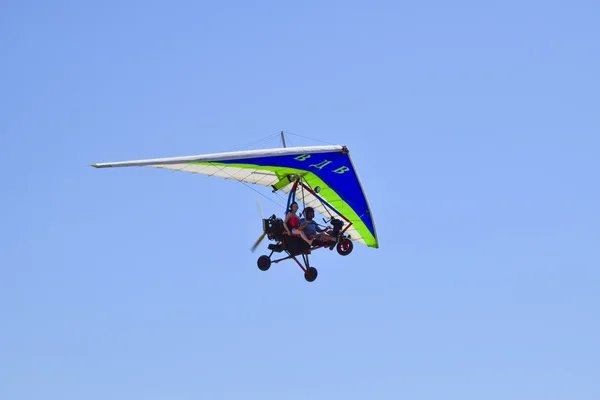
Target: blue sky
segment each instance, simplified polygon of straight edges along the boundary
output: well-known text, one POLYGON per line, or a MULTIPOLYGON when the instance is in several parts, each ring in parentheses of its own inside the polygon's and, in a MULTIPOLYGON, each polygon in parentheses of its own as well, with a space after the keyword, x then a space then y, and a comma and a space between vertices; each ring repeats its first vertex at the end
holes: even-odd
MULTIPOLYGON (((0 246, 0 398, 13 400, 46 399, 366 399, 596 399, 600 397, 598 298, 600 229, 598 172, 600 80, 598 3, 590 1, 416 2, 306 2, 4 1, 0 15, 0 73, 0 153, 3 159, 0 246), (261 232, 255 192, 239 183, 150 168, 94 170, 91 163, 236 150, 283 129, 293 145, 316 145, 321 141, 348 145, 372 207, 381 245, 377 250, 359 246, 345 259, 332 252, 315 253, 312 259, 320 274, 314 284, 305 282, 298 266, 283 263, 261 273, 249 248, 261 232)), ((279 207, 261 196, 264 213, 282 213, 279 207)))

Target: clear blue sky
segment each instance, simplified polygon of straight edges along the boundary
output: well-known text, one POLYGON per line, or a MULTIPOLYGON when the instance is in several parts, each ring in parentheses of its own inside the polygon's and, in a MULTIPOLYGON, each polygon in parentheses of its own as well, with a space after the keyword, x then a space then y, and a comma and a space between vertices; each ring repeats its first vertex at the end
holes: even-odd
MULTIPOLYGON (((0 234, 0 399, 12 400, 361 399, 600 399, 599 205, 600 5, 595 1, 399 2, 315 1, 293 2, 21 1, 7 0, 0 11, 0 143, 2 188, 0 234), (381 249, 358 246, 348 258, 324 250, 312 256, 320 277, 312 284, 305 282, 299 268, 287 262, 261 273, 249 248, 261 232, 255 192, 236 182, 149 168, 97 170, 90 163, 235 150, 281 130, 349 147, 374 212, 381 249)), ((261 197, 265 213, 282 213, 276 205, 261 197)), ((290 135, 291 145, 320 143, 290 135)))

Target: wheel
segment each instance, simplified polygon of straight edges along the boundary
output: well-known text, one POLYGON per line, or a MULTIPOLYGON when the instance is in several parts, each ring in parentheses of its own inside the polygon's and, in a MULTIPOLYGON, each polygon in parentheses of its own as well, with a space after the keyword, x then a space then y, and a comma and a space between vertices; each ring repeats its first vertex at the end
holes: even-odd
POLYGON ((318 273, 317 269, 313 267, 310 267, 305 271, 304 276, 307 282, 312 282, 317 279, 318 273))
POLYGON ((257 262, 258 268, 262 271, 266 271, 270 268, 271 264, 271 261, 269 257, 265 255, 263 255, 259 257, 257 262))
POLYGON ((353 243, 350 239, 344 238, 337 245, 337 253, 343 256, 349 255, 352 252, 353 248, 353 243))

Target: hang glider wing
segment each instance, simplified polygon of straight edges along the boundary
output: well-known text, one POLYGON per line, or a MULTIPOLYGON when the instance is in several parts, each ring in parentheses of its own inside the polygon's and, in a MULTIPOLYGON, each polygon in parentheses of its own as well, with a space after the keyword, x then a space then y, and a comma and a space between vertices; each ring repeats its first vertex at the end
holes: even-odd
MULTIPOLYGON (((259 185, 269 186, 288 194, 294 185, 289 177, 302 176, 311 188, 320 187, 318 195, 353 223, 348 232, 353 240, 375 248, 379 247, 372 213, 347 147, 339 145, 328 146, 293 147, 208 154, 192 156, 92 164, 97 168, 147 166, 207 175, 259 185)), ((307 206, 311 206, 324 216, 330 215, 324 205, 312 194, 304 192, 304 200, 307 206)))

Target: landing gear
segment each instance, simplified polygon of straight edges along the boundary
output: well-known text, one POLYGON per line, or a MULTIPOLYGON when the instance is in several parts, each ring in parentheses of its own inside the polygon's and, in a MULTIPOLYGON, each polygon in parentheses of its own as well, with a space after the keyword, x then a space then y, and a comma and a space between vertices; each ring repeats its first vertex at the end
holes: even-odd
POLYGON ((259 257, 257 262, 258 268, 262 271, 266 271, 270 268, 271 264, 271 260, 269 256, 263 255, 259 257))
POLYGON ((305 272, 304 274, 305 280, 309 282, 312 282, 317 279, 318 273, 317 269, 313 267, 309 267, 305 272))
POLYGON ((344 238, 337 244, 337 253, 343 256, 349 255, 352 252, 353 248, 353 243, 350 239, 344 238))
POLYGON ((266 271, 270 269, 272 263, 278 263, 285 260, 293 259, 304 272, 304 277, 306 281, 311 282, 315 281, 318 275, 318 272, 316 268, 310 266, 308 261, 308 257, 306 254, 302 254, 303 260, 306 266, 305 268, 294 255, 290 255, 281 259, 271 260, 270 256, 263 255, 258 258, 257 263, 258 268, 262 271, 266 271))

